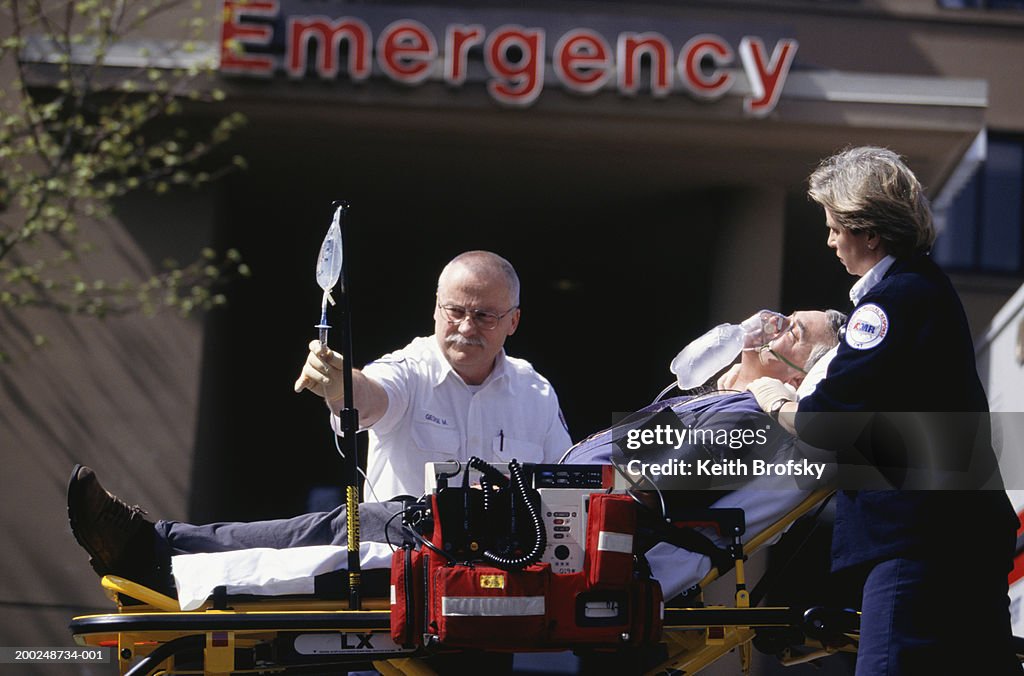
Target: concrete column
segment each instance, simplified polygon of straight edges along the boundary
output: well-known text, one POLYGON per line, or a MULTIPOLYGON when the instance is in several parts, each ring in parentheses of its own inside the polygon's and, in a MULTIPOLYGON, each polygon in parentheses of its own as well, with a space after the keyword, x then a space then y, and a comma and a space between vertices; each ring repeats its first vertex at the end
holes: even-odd
POLYGON ((738 322, 761 308, 777 309, 781 300, 782 269, 784 237, 785 191, 780 187, 771 187, 737 189, 724 201, 717 244, 713 254, 715 260, 711 291, 710 316, 711 323, 738 322))

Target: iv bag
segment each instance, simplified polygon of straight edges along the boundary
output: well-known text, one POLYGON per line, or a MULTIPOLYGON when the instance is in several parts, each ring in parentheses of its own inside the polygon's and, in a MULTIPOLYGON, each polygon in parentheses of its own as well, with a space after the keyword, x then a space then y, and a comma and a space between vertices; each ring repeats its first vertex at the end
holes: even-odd
POLYGON ((337 284, 341 272, 343 256, 340 223, 341 206, 335 212, 333 220, 322 243, 316 269, 316 277, 318 285, 327 293, 337 284))

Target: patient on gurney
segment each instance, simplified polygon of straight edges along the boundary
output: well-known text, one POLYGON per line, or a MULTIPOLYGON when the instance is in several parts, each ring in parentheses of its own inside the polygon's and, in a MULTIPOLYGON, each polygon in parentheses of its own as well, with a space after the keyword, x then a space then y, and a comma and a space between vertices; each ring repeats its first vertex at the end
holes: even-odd
MULTIPOLYGON (((824 377, 839 340, 839 332, 847 317, 835 310, 795 312, 790 318, 789 329, 758 350, 743 351, 738 362, 702 395, 664 400, 630 416, 629 428, 651 424, 669 408, 687 426, 717 426, 723 423, 739 426, 761 426, 757 415, 761 410, 754 397, 746 388, 751 381, 768 374, 794 388, 798 397, 808 395, 824 377)), ((834 468, 830 456, 777 429, 758 453, 775 463, 808 460, 829 462, 825 476, 802 477, 772 475, 741 481, 742 487, 719 496, 722 491, 672 491, 673 480, 651 478, 651 483, 660 486, 671 511, 672 502, 682 502, 684 506, 743 509, 748 536, 765 530, 804 501, 815 490, 828 487, 834 468)), ((665 599, 671 599, 698 583, 714 565, 708 556, 661 542, 650 548, 645 556, 662 588, 665 599)), ((622 432, 613 427, 585 439, 568 451, 562 460, 567 463, 624 463, 622 432)), ((732 449, 725 447, 666 449, 676 457, 702 455, 726 456, 732 449)), ((725 548, 732 543, 731 537, 709 527, 698 529, 718 547, 725 548)), ((683 485, 699 484, 701 479, 683 481, 683 485)))
MULTIPOLYGON (((74 536, 90 555, 90 562, 97 573, 117 575, 171 596, 179 595, 184 610, 199 606, 205 598, 201 590, 227 584, 230 592, 257 593, 283 569, 289 569, 294 578, 268 593, 295 593, 312 590, 312 576, 344 566, 347 522, 344 510, 270 521, 197 525, 178 522, 150 521, 139 507, 130 506, 103 489, 90 468, 75 466, 69 487, 68 508, 74 536), (238 576, 238 563, 246 570, 241 579, 194 581, 194 574, 219 569, 227 576, 238 576), (294 549, 317 556, 297 562, 280 560, 281 550, 294 549)), ((760 413, 760 409, 745 386, 762 375, 774 377, 806 393, 823 376, 828 359, 822 359, 838 342, 838 329, 846 319, 838 312, 803 311, 794 313, 788 329, 761 349, 742 352, 740 360, 718 383, 718 389, 702 396, 679 398, 660 403, 659 410, 669 407, 676 413, 712 410, 760 413)), ((746 511, 747 533, 755 533, 777 520, 804 499, 812 487, 758 481, 717 499, 713 507, 741 507, 746 511)), ((391 518, 407 508, 404 502, 363 503, 360 507, 362 569, 389 568, 392 548, 388 545, 405 541, 399 518, 391 518)), ((698 582, 711 567, 708 557, 660 542, 646 553, 667 600, 698 582)), ((568 451, 563 462, 576 463, 611 462, 612 456, 611 429, 588 438, 568 451)), ((796 457, 801 451, 787 435, 773 451, 777 457, 796 457)), ((729 540, 712 537, 722 546, 729 540)))

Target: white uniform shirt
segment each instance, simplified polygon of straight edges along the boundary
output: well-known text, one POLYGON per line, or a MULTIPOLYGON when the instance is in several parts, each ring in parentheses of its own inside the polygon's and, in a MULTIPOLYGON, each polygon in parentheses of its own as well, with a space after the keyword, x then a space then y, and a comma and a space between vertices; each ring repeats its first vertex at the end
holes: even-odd
MULTIPOLYGON (((521 462, 556 462, 571 444, 554 389, 527 361, 499 354, 494 369, 481 386, 468 386, 446 360, 434 336, 417 338, 404 348, 384 356, 366 366, 361 372, 384 387, 388 397, 388 410, 369 430, 367 477, 372 490, 365 490, 364 501, 386 500, 398 495, 420 496, 424 490, 424 466, 426 462, 457 459, 464 462, 474 455, 488 462, 508 462, 512 457, 521 462)), ((332 415, 332 422, 338 430, 338 418, 332 415)))

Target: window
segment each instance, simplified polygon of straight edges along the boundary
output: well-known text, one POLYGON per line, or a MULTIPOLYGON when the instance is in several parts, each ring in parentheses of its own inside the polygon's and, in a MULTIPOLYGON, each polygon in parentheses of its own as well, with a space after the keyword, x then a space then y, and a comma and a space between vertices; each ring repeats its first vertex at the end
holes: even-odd
POLYGON ((1024 273, 1024 170, 1024 139, 1014 137, 989 134, 986 159, 975 174, 953 201, 947 213, 946 227, 937 239, 933 254, 935 260, 948 270, 954 271, 1018 275, 1024 273))
POLYGON ((982 9, 1005 10, 1019 10, 1024 9, 1024 0, 938 0, 938 5, 943 8, 950 9, 982 9))

